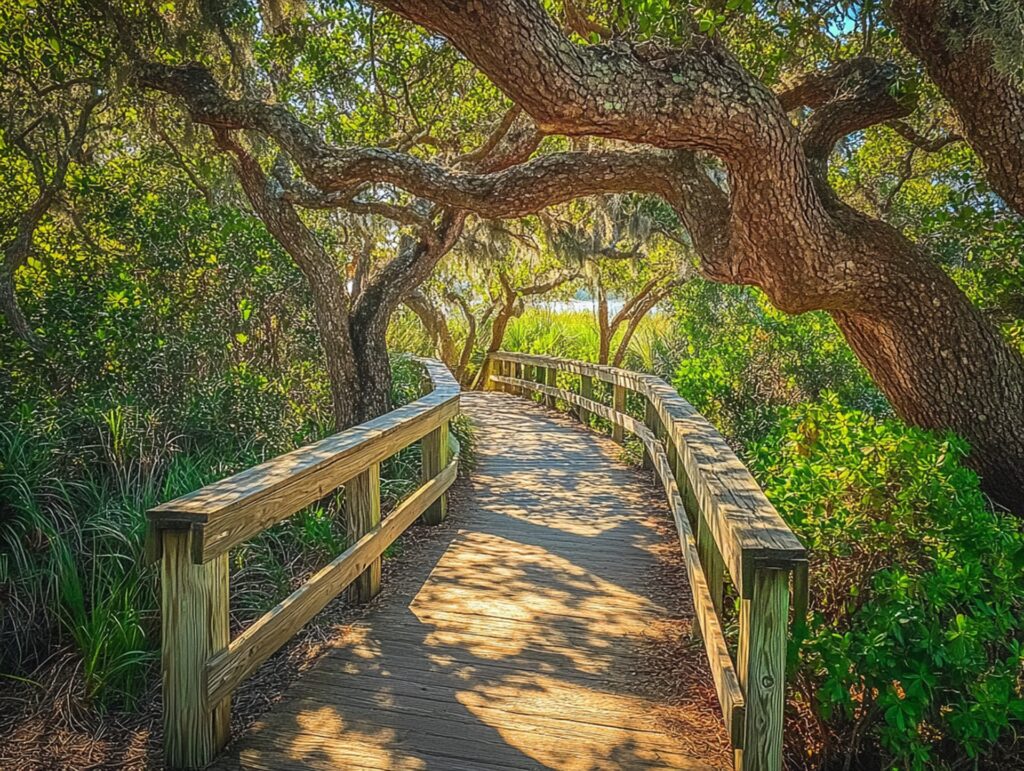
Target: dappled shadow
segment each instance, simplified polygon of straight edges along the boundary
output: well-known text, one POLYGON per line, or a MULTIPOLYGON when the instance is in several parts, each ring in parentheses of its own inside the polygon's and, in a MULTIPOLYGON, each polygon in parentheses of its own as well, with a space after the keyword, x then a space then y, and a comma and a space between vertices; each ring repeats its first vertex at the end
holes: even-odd
MULTIPOLYGON (((461 529, 404 579, 402 588, 356 625, 290 689, 288 697, 239 742, 221 766, 268 769, 313 768, 394 769, 618 769, 707 768, 706 758, 689 757, 653 717, 656 707, 636 673, 642 668, 643 640, 653 625, 673 612, 654 599, 648 583, 661 537, 650 518, 664 515, 664 507, 636 473, 615 462, 613 445, 536 406, 503 395, 466 395, 465 408, 480 425, 479 464, 458 514, 461 529)), ((697 722, 692 730, 706 731, 706 722, 697 722)))

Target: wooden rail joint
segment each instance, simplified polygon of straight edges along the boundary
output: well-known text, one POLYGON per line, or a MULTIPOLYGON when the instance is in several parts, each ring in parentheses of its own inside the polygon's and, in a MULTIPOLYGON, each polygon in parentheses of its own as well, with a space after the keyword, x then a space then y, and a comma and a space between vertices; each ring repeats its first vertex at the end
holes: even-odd
POLYGON ((621 442, 628 431, 644 446, 645 464, 652 467, 664 487, 676 525, 693 596, 698 635, 703 639, 726 725, 734 747, 737 769, 781 769, 786 652, 791 612, 794 625, 803 625, 807 607, 807 552, 771 504, 750 473, 711 424, 669 385, 656 377, 607 366, 552 357, 500 352, 489 356, 490 387, 524 395, 540 394, 549 407, 560 402, 578 408, 583 424, 589 426, 591 414, 610 422, 612 437, 621 442), (740 611, 737 653, 734 661, 721 623, 728 578, 735 588, 740 611), (627 391, 644 397, 643 419, 628 413, 627 391), (578 392, 556 387, 558 372, 580 377, 578 392), (611 385, 612 404, 595 400, 594 380, 611 385), (512 368, 533 368, 534 379, 511 376, 512 368))
POLYGON ((231 694, 238 685, 340 592, 352 585, 354 598, 364 602, 379 592, 381 559, 385 550, 418 518, 429 524, 444 520, 447 491, 457 475, 459 448, 448 427, 459 411, 460 386, 441 362, 418 358, 431 390, 417 400, 370 421, 271 460, 148 511, 148 554, 161 561, 162 659, 165 763, 172 768, 202 768, 210 762, 229 739, 231 694), (228 550, 345 485, 348 549, 231 641, 228 620, 228 550), (381 520, 379 463, 418 440, 422 442, 422 485, 381 520))

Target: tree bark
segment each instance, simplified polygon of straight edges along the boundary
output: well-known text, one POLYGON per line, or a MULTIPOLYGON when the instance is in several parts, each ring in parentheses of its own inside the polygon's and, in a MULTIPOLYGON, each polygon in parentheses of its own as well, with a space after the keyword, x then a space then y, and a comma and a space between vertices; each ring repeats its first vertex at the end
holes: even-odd
POLYGON ((950 4, 936 0, 890 0, 888 9, 902 42, 923 64, 929 76, 956 111, 968 142, 985 164, 987 178, 995 191, 1018 213, 1024 214, 1024 91, 1006 74, 998 70, 990 43, 970 38, 970 21, 951 9, 950 4))

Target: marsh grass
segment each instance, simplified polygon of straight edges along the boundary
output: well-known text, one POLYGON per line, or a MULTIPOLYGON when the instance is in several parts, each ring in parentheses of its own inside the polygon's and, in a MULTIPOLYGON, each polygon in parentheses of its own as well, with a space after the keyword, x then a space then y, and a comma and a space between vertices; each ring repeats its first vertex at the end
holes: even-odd
MULTIPOLYGON (((159 636, 156 569, 143 560, 147 510, 161 501, 170 500, 288 449, 218 430, 202 441, 169 433, 159 416, 123 404, 100 410, 84 404, 65 410, 40 405, 23 405, 0 424, 0 673, 4 679, 29 684, 35 672, 58 656, 77 659, 72 669, 81 680, 80 693, 95 708, 131 709, 153 680, 159 636)), ((237 627, 266 611, 346 547, 343 488, 231 551, 232 622, 237 627)), ((416 443, 382 463, 382 504, 386 512, 420 483, 420 449, 416 443)), ((395 360, 394 402, 405 403, 419 396, 419 370, 407 362, 395 360)), ((464 421, 454 426, 467 460, 472 457, 472 438, 464 421)), ((328 434, 323 426, 310 426, 299 438, 328 434)))

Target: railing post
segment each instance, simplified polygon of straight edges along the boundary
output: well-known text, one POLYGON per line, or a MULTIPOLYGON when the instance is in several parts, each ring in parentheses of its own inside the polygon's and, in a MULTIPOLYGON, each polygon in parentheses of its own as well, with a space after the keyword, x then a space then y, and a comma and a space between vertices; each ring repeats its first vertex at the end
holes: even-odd
POLYGON ((748 598, 742 598, 740 609, 740 631, 737 666, 740 683, 746 697, 745 732, 743 749, 735 752, 736 769, 743 771, 779 771, 782 767, 782 752, 786 651, 789 608, 789 570, 759 567, 754 570, 748 598))
MULTIPOLYGON (((613 386, 613 409, 618 412, 625 413, 626 409, 626 388, 616 383, 613 386)), ((613 422, 612 431, 612 439, 616 442, 620 444, 624 443, 625 435, 623 426, 613 422)))
POLYGON ((192 531, 164 529, 160 532, 161 548, 162 673, 164 719, 164 742, 165 764, 171 768, 202 768, 209 764, 228 741, 230 734, 230 698, 213 705, 208 704, 205 671, 209 659, 227 647, 229 640, 228 605, 228 557, 226 553, 201 564, 192 562, 192 531))
MULTIPOLYGON (((553 367, 546 368, 546 385, 553 387, 557 387, 557 369, 553 367)), ((555 409, 556 405, 556 397, 549 395, 545 395, 545 405, 551 409, 555 409)))
MULTIPOLYGON (((593 381, 591 376, 585 375, 581 375, 581 396, 586 399, 593 400, 593 381)), ((590 412, 581 406, 579 409, 580 420, 583 425, 589 427, 590 423, 590 412)))
MULTIPOLYGON (((381 523, 380 484, 380 463, 375 463, 354 477, 345 486, 345 501, 348 541, 350 546, 381 523)), ((378 556, 350 586, 350 596, 353 601, 359 603, 367 602, 379 593, 381 580, 381 560, 378 556)))
MULTIPOLYGON (((663 433, 661 429, 660 422, 657 412, 653 404, 645 396, 645 415, 644 422, 646 427, 654 434, 656 438, 661 439, 663 433)), ((643 468, 651 471, 655 468, 653 460, 645 448, 643 455, 643 468)))
POLYGON ((491 380, 491 374, 499 374, 499 362, 496 361, 493 354, 486 354, 481 366, 482 370, 479 383, 479 387, 485 391, 492 391, 501 390, 501 385, 491 380))
MULTIPOLYGON (((447 466, 450 459, 449 424, 446 420, 436 429, 425 436, 422 440, 421 446, 422 464, 422 481, 425 483, 431 480, 447 466)), ((421 521, 429 525, 437 525, 445 520, 447 512, 447 492, 445 492, 425 510, 421 517, 421 521)))

